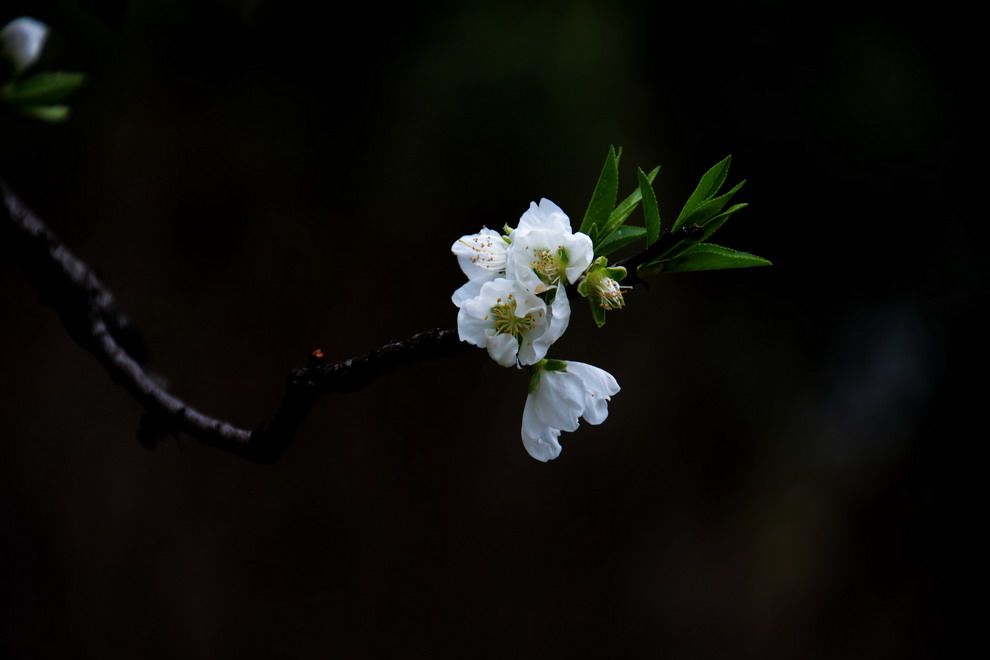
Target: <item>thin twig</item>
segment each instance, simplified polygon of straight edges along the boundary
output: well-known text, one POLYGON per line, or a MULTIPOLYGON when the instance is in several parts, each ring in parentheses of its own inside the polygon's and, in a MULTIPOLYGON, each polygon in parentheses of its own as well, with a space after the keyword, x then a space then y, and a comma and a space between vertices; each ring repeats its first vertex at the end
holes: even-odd
MULTIPOLYGON (((2 232, 15 257, 20 260, 39 291, 42 301, 54 309, 74 341, 95 356, 114 381, 126 389, 147 411, 138 434, 144 444, 153 446, 159 436, 180 431, 203 443, 257 462, 273 462, 281 455, 320 396, 324 393, 353 391, 402 366, 467 352, 471 346, 459 340, 456 329, 431 329, 405 339, 392 341, 363 355, 334 363, 327 363, 321 349, 314 350, 305 366, 289 373, 284 397, 272 417, 252 431, 202 413, 171 393, 142 366, 148 359, 144 340, 125 314, 117 308, 113 295, 87 265, 74 255, 0 178, 2 232)), ((649 249, 616 263, 629 269, 629 284, 643 283, 636 274, 636 267, 653 259, 678 241, 692 236, 695 227, 664 234, 649 249)))
POLYGON ((258 462, 272 462, 279 457, 320 395, 325 393, 354 391, 398 367, 468 351, 469 346, 459 341, 455 329, 437 329, 425 331, 403 340, 394 341, 361 356, 330 364, 319 350, 314 351, 305 367, 290 372, 284 397, 270 420, 252 431, 204 414, 169 392, 142 365, 148 355, 142 338, 127 317, 117 309, 113 296, 91 269, 73 254, 35 214, 0 180, 2 234, 13 255, 19 260, 38 289, 43 302, 55 310, 72 338, 83 348, 93 354, 115 382, 125 388, 148 412, 142 424, 142 440, 147 444, 163 433, 181 431, 201 442, 258 462))

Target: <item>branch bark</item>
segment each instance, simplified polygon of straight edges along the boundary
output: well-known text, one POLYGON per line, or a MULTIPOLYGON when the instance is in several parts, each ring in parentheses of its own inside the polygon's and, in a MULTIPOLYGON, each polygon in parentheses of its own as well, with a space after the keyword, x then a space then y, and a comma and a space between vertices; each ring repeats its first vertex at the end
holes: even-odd
MULTIPOLYGON (((289 373, 284 396, 271 418, 251 431, 203 413, 171 393, 144 366, 149 354, 144 340, 129 318, 118 309, 112 293, 88 266, 74 255, 0 178, 0 229, 9 247, 39 291, 41 301, 54 309, 73 340, 94 356, 115 381, 130 393, 146 410, 138 436, 146 446, 153 446, 160 436, 181 431, 204 444, 221 449, 253 461, 271 463, 281 455, 320 396, 330 392, 351 392, 400 367, 467 352, 472 347, 459 340, 456 329, 431 329, 404 339, 392 341, 363 355, 329 364, 319 349, 312 352, 306 365, 289 373)), ((674 234, 666 233, 646 251, 616 262, 629 270, 629 284, 642 284, 635 267, 654 258, 681 239, 692 236, 697 228, 687 228, 674 234)))
POLYGON ((148 352, 142 337, 128 317, 119 310, 109 289, 84 262, 74 255, 41 220, 0 179, 0 223, 5 243, 38 289, 42 302, 54 309, 74 342, 95 356, 114 381, 131 394, 147 411, 138 437, 148 446, 164 433, 180 431, 201 442, 254 461, 268 463, 275 461, 289 444, 307 414, 323 393, 356 391, 381 376, 403 366, 466 352, 470 346, 459 341, 456 329, 435 329, 421 332, 406 339, 393 341, 363 355, 329 364, 319 350, 314 351, 305 366, 290 372, 282 401, 270 419, 251 431, 204 413, 167 391, 156 377, 144 368, 148 352))

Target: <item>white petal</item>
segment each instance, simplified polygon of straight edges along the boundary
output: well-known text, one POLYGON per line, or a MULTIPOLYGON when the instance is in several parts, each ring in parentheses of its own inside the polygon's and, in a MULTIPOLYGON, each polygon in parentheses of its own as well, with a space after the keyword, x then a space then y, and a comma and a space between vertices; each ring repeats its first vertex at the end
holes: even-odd
POLYGON ((471 280, 487 281, 496 278, 505 268, 506 244, 499 233, 484 227, 480 233, 463 236, 452 244, 451 250, 457 258, 459 265, 466 276, 471 280))
POLYGON ((531 457, 543 462, 555 459, 561 453, 561 447, 558 440, 560 434, 560 430, 542 425, 535 417, 533 413, 532 394, 527 399, 523 414, 521 435, 524 446, 531 457))
POLYGON ((518 341, 512 334, 504 334, 490 335, 487 339, 487 349, 490 357, 500 365, 506 367, 516 366, 516 356, 518 348, 518 341))
POLYGON ((543 371, 538 388, 532 395, 533 416, 545 426, 571 432, 579 427, 579 418, 585 409, 586 394, 580 377, 567 371, 543 371))
POLYGON ((8 57, 13 63, 17 72, 24 70, 33 64, 39 59, 49 32, 48 26, 41 22, 29 17, 20 17, 9 22, 0 32, 0 43, 4 55, 8 57))
POLYGON ((593 244, 589 236, 579 232, 565 238, 564 247, 568 257, 568 264, 566 268, 566 275, 569 282, 573 284, 590 265, 594 257, 593 244))
POLYGON ((486 347, 487 343, 487 336, 486 332, 490 327, 491 324, 480 315, 471 313, 469 307, 476 298, 470 300, 463 306, 459 309, 457 319, 458 335, 460 340, 482 348, 486 347))
POLYGON ((585 407, 582 417, 589 423, 595 425, 602 423, 608 416, 608 402, 612 396, 619 392, 620 388, 615 378, 606 371, 594 366, 579 362, 569 361, 567 367, 567 371, 579 377, 582 382, 586 394, 585 407))
POLYGON ((474 280, 470 280, 455 291, 451 298, 452 302, 459 308, 468 300, 477 297, 480 293, 484 281, 478 279, 474 280))
POLYGON ((544 198, 540 200, 539 204, 531 203, 529 209, 521 215, 517 230, 524 233, 529 230, 538 229, 543 229, 566 233, 571 233, 570 221, 566 214, 552 202, 544 198))
POLYGON ((549 310, 549 324, 546 330, 534 343, 534 351, 537 356, 536 361, 543 359, 546 355, 550 346, 562 336, 568 327, 571 313, 569 302, 564 284, 561 282, 557 288, 554 300, 549 310))

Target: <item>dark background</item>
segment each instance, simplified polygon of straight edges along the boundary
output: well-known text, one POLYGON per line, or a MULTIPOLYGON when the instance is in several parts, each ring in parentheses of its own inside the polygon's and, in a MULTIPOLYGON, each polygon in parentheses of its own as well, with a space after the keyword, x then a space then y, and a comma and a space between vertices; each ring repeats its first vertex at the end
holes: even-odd
POLYGON ((872 658, 952 657, 977 636, 984 617, 963 598, 977 589, 970 567, 983 501, 987 343, 974 315, 987 299, 983 173, 982 27, 948 3, 917 10, 764 2, 729 7, 603 3, 431 3, 429 10, 366 3, 319 11, 299 2, 158 0, 153 2, 4 2, 0 22, 28 12, 54 29, 42 67, 87 71, 91 80, 64 126, 0 117, 0 173, 79 255, 97 268, 147 336, 155 368, 181 397, 247 427, 264 420, 281 395, 285 375, 317 345, 336 360, 428 327, 455 324, 449 294, 463 281, 448 246, 460 234, 515 221, 531 200, 549 196, 579 222, 609 143, 624 145, 621 195, 634 186, 634 166, 664 165, 657 182, 661 211, 669 221, 705 169, 730 151, 750 205, 716 240, 773 259, 774 268, 664 276, 597 332, 582 306, 553 356, 591 362, 614 373, 622 386, 605 424, 564 435, 562 457, 544 465, 527 457, 518 438, 527 376, 495 366, 482 351, 390 375, 356 394, 324 398, 279 463, 259 467, 180 437, 147 451, 135 439, 141 409, 68 336, 7 253, 0 268, 3 317, 0 393, 0 655, 19 658, 474 657, 872 658))

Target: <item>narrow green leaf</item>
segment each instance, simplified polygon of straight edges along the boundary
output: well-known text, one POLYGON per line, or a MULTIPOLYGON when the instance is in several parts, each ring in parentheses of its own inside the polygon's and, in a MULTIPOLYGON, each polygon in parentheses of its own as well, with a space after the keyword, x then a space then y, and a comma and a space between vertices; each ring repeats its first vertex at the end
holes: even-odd
POLYGON ((749 206, 747 203, 740 203, 732 206, 705 222, 703 226, 703 231, 697 242, 704 242, 718 230, 732 215, 741 210, 749 206))
POLYGON ((634 242, 642 237, 646 236, 646 229, 642 227, 627 225, 617 229, 600 243, 599 247, 595 249, 595 256, 607 256, 634 242))
POLYGON ((606 310, 601 307, 596 298, 588 298, 591 314, 597 327, 601 328, 605 325, 606 319, 605 320, 606 310))
POLYGON ((727 192, 722 195, 703 202, 698 205, 682 219, 682 226, 687 226, 696 225, 703 226, 716 215, 720 213, 725 206, 745 184, 747 180, 742 180, 727 192))
POLYGON ((685 203, 674 224, 671 231, 676 231, 684 224, 685 216, 701 203, 714 197, 723 184, 727 176, 731 162, 731 154, 706 172, 701 179, 693 192, 685 203))
POLYGON ((640 194, 641 192, 645 223, 646 235, 646 242, 647 246, 651 245, 659 238, 661 227, 661 220, 659 212, 657 199, 651 183, 646 177, 646 174, 638 167, 637 172, 640 194))
POLYGON ((80 73, 58 72, 46 72, 37 74, 26 79, 12 82, 4 86, 0 92, 4 100, 12 104, 21 105, 48 105, 61 101, 85 83, 85 75, 80 73))
POLYGON ((52 123, 59 123, 68 119, 70 114, 70 110, 69 106, 63 105, 33 105, 31 106, 18 106, 17 111, 26 116, 52 123))
MULTIPOLYGON (((599 241, 604 241, 613 231, 622 226, 639 205, 642 199, 641 193, 638 186, 632 193, 616 206, 609 216, 607 223, 599 234, 599 241)), ((652 183, 660 170, 659 165, 647 174, 648 181, 652 183)))
POLYGON ((579 230, 581 232, 587 234, 593 225, 604 228, 616 202, 618 186, 618 160, 614 146, 610 146, 609 151, 579 230))
POLYGON ((769 260, 752 254, 709 243, 699 243, 666 264, 663 268, 663 272, 681 272, 754 267, 772 265, 769 260))

